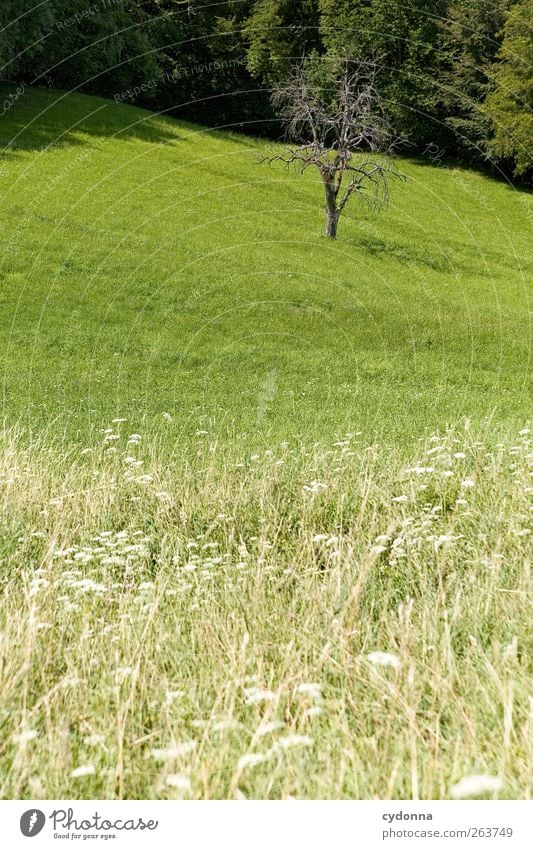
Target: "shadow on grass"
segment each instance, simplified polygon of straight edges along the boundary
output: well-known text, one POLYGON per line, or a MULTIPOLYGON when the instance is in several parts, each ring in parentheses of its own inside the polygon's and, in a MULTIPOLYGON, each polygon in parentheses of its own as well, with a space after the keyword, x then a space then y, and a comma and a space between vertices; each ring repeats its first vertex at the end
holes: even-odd
POLYGON ((3 82, 0 86, 0 112, 5 111, 0 118, 0 151, 3 155, 14 154, 20 151, 35 151, 51 147, 81 145, 86 144, 86 136, 139 140, 149 143, 174 143, 180 140, 177 124, 140 108, 97 97, 77 94, 68 94, 63 91, 19 86, 3 82))

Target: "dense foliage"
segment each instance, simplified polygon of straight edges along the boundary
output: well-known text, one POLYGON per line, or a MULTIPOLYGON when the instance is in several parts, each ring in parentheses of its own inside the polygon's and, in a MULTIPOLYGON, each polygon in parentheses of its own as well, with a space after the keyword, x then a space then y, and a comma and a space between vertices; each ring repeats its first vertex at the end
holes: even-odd
POLYGON ((278 123, 269 103, 269 89, 288 73, 291 66, 309 54, 343 56, 354 59, 377 58, 381 67, 380 88, 398 133, 405 135, 418 153, 441 151, 441 155, 513 172, 528 181, 533 174, 533 134, 532 7, 528 0, 413 0, 393 4, 388 0, 225 0, 215 4, 199 0, 52 0, 36 5, 28 0, 4 0, 0 12, 0 76, 14 82, 83 90, 147 106, 215 125, 233 125, 272 135, 279 134, 278 123))

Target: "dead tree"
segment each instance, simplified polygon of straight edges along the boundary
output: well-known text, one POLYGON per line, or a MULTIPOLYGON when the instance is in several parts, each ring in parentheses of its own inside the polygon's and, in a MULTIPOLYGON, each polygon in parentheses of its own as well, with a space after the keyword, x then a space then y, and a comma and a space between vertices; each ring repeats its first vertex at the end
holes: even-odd
POLYGON ((376 203, 388 201, 390 179, 403 176, 394 169, 391 158, 399 142, 392 134, 390 125, 385 116, 376 86, 377 67, 374 61, 361 61, 351 68, 349 62, 344 61, 330 83, 321 82, 311 66, 305 64, 295 68, 289 78, 275 89, 272 96, 273 104, 285 125, 288 138, 292 144, 286 152, 265 158, 269 162, 281 161, 288 166, 295 164, 303 171, 310 167, 318 169, 323 182, 326 204, 326 237, 336 238, 339 219, 352 195, 357 194, 376 203))

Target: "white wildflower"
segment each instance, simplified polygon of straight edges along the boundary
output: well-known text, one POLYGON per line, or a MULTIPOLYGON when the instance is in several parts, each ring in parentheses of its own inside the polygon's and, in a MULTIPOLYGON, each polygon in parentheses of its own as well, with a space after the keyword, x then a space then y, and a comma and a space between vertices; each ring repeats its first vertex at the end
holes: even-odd
POLYGON ((475 482, 472 478, 468 478, 461 481, 461 487, 466 488, 471 488, 475 487, 475 482))
POLYGON ((321 482, 314 480, 308 485, 303 485, 303 491, 313 493, 311 494, 316 494, 322 491, 327 489, 327 485, 321 482))
POLYGON ((219 732, 232 729, 239 728, 240 724, 235 720, 230 718, 230 719, 221 720, 213 725, 212 730, 219 732))
POLYGON ((274 732, 285 728, 285 723, 278 721, 272 721, 263 724, 258 728, 255 734, 256 738, 260 738, 274 732))
POLYGON ((303 714, 304 718, 311 718, 319 715, 323 712, 322 709, 318 704, 314 706, 306 709, 303 714))
POLYGON ((518 639, 515 635, 511 642, 504 647, 502 657, 503 661, 507 661, 515 659, 517 655, 518 643, 518 639))
POLYGON ((290 748, 302 746, 307 747, 312 746, 314 742, 312 738, 306 735, 291 734, 276 741, 272 748, 274 751, 285 750, 290 748))
POLYGON ((167 786, 180 791, 186 793, 191 791, 191 783, 190 779, 186 776, 178 774, 168 774, 165 779, 165 783, 167 786))
POLYGON ((246 768, 255 766, 264 762, 271 756, 271 752, 263 753, 251 753, 241 756, 238 761, 237 766, 238 769, 241 770, 246 768))
POLYGON ((443 534, 436 539, 434 543, 435 550, 437 550, 443 545, 447 543, 453 542, 455 538, 453 535, 447 534, 443 534))
POLYGON ((371 664, 379 666, 386 666, 398 669, 401 667, 401 661, 395 654, 378 651, 367 654, 366 658, 371 664))
POLYGON ((250 705, 257 704, 263 702, 268 702, 274 700, 277 694, 269 690, 253 687, 244 689, 245 699, 245 704, 250 705))
POLYGON ((28 742, 36 738, 38 735, 37 731, 28 729, 21 732, 13 737, 13 742, 14 742, 20 745, 24 745, 28 742))
POLYGON ((123 666, 125 667, 120 667, 116 669, 115 674, 115 679, 119 682, 124 680, 132 674, 133 670, 132 666, 123 666))
POLYGON ((320 699, 322 694, 321 691, 321 685, 318 683, 300 683, 295 689, 295 693, 305 695, 311 698, 320 699))
POLYGON ((99 746, 104 744, 105 740, 105 736, 101 734, 93 734, 87 736, 83 738, 83 743, 88 746, 99 746))
POLYGON ((185 695, 185 691, 178 690, 172 691, 170 690, 166 692, 165 697, 167 704, 171 704, 174 701, 181 698, 185 695))
POLYGON ((500 790, 503 783, 500 778, 484 774, 466 776, 450 788, 450 794, 452 798, 457 799, 473 797, 489 793, 494 793, 500 790))
POLYGON ((78 767, 71 771, 70 776, 73 778, 83 777, 95 774, 95 766, 92 764, 86 764, 78 767))
POLYGON ((192 753, 195 749, 197 745, 196 741, 192 740, 164 749, 152 749, 150 753, 153 758, 158 761, 171 761, 188 754, 192 753))

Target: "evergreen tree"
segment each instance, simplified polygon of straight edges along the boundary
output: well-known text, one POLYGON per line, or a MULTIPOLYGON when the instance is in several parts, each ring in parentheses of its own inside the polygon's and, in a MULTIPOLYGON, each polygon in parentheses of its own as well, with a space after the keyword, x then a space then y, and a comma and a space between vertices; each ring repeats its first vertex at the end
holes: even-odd
POLYGON ((519 0, 509 11, 505 22, 503 43, 491 74, 491 90, 486 100, 485 108, 493 127, 493 137, 486 145, 489 155, 511 163, 515 175, 531 180, 533 176, 533 6, 529 0, 519 0))
POLYGON ((321 0, 321 27, 325 44, 330 53, 343 54, 353 59, 376 58, 380 66, 380 88, 390 116, 399 133, 408 137, 413 144, 420 147, 423 143, 441 141, 442 131, 439 114, 442 97, 437 70, 440 66, 441 20, 446 0, 409 0, 392 3, 388 0, 321 0))
POLYGON ((271 86, 288 76, 292 67, 321 46, 319 26, 320 22, 319 6, 317 0, 256 0, 244 30, 244 35, 249 44, 247 53, 248 67, 251 73, 267 85, 271 86))
POLYGON ((452 0, 442 25, 443 77, 444 86, 443 107, 445 121, 454 131, 456 152, 471 160, 480 162, 483 155, 483 146, 490 133, 490 122, 482 107, 488 88, 488 70, 501 44, 499 32, 503 24, 508 0, 493 0, 489 3, 485 0, 452 0))

